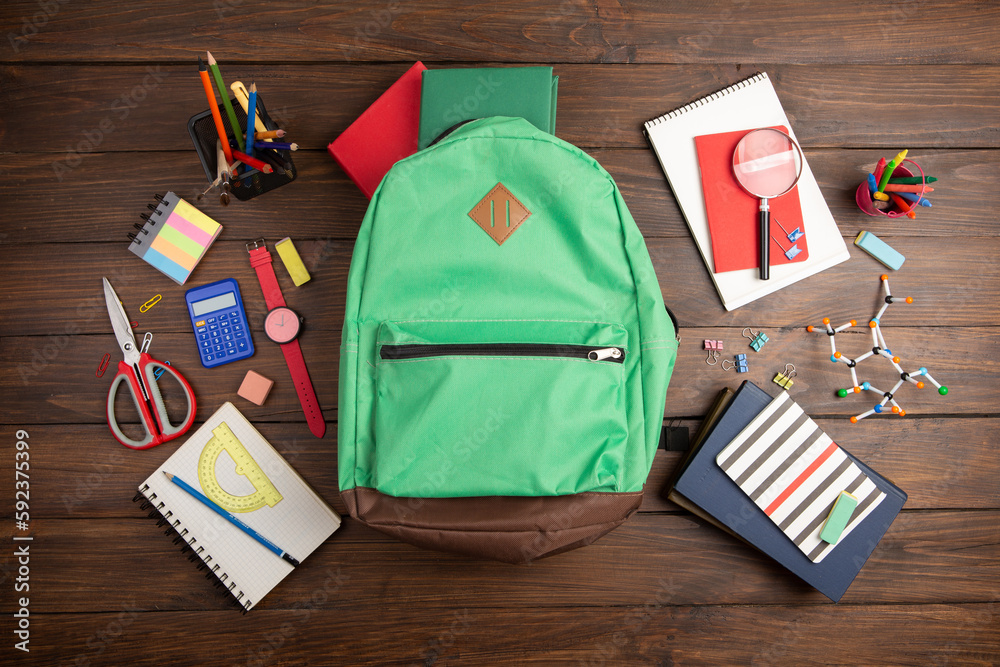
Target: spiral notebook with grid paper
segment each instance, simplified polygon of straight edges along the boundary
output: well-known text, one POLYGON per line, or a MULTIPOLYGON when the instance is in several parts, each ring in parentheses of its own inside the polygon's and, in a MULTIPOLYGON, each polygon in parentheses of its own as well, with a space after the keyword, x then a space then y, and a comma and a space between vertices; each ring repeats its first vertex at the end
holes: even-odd
POLYGON ((163 472, 175 475, 271 542, 301 562, 340 527, 340 518, 232 404, 227 402, 217 411, 165 462, 140 487, 136 499, 145 498, 144 506, 176 539, 207 574, 230 593, 247 612, 295 568, 289 563, 169 480, 163 472))
MULTIPOLYGON (((810 255, 805 261, 772 266, 770 279, 760 281, 756 267, 715 274, 712 245, 695 137, 739 130, 747 131, 762 127, 786 126, 794 139, 795 135, 767 73, 759 73, 645 123, 644 132, 659 162, 726 309, 733 310, 846 260, 850 255, 839 229, 825 201, 807 160, 803 161, 802 175, 797 185, 804 224, 808 231, 810 255)), ((749 226, 757 225, 757 217, 753 216, 745 222, 749 226)))

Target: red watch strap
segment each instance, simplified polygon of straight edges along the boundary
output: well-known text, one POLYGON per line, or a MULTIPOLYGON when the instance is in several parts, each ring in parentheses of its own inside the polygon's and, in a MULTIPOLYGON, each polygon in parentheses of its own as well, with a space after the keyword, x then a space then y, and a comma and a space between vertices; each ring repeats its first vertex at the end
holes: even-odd
MULTIPOLYGON (((280 345, 310 430, 316 437, 321 438, 325 435, 326 425, 298 340, 294 340, 280 345)), ((286 306, 272 263, 272 256, 261 242, 259 247, 248 248, 251 266, 256 270, 268 311, 286 306)))
POLYGON ((280 345, 286 361, 310 430, 317 438, 321 438, 325 435, 326 425, 298 340, 280 345))
POLYGON ((278 282, 273 267, 271 255, 265 245, 260 247, 249 250, 250 262, 257 274, 262 290, 266 305, 269 310, 286 305, 278 282))

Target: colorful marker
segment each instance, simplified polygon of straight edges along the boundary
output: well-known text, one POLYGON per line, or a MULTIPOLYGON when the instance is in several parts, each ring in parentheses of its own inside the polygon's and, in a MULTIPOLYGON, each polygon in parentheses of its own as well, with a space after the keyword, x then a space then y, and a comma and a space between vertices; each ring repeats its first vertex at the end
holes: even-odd
POLYGON ((874 174, 877 182, 879 182, 884 172, 887 163, 884 157, 879 159, 875 169, 874 174))
POLYGON ((928 193, 934 191, 934 188, 929 186, 916 185, 912 184, 887 184, 882 191, 889 192, 904 192, 919 193, 924 192, 928 193))
POLYGON ((255 169, 257 169, 265 174, 273 172, 273 168, 269 165, 258 159, 237 151, 233 151, 234 157, 241 161, 246 165, 255 169))
POLYGON ((879 180, 879 186, 878 191, 883 192, 888 184, 888 180, 892 175, 895 169, 906 157, 908 150, 904 149, 893 158, 886 167, 879 180))

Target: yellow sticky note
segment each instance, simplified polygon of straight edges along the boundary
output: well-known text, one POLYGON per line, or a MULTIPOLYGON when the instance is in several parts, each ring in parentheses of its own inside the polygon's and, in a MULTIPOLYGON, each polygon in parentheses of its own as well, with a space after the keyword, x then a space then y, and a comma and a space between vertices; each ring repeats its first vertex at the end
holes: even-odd
POLYGON ((300 257, 291 239, 287 237, 275 243, 275 247, 285 267, 292 279, 295 285, 299 286, 309 281, 311 277, 300 257))

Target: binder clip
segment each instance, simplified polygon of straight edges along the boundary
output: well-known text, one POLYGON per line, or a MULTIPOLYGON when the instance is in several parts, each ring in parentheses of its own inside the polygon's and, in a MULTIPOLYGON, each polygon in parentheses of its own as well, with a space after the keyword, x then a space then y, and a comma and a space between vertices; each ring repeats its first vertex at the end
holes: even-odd
POLYGON ((720 351, 724 349, 723 341, 719 340, 712 340, 704 339, 704 349, 709 350, 716 350, 720 351))
POLYGON ((748 372, 748 362, 745 354, 738 354, 734 356, 735 361, 723 360, 722 365, 724 371, 735 369, 737 373, 744 373, 748 372), (726 365, 728 362, 729 366, 726 365))
POLYGON ((706 363, 709 365, 715 365, 718 363, 720 356, 718 350, 708 349, 707 354, 706 363))
POLYGON ((748 326, 743 330, 742 335, 750 341, 750 347, 759 352, 760 350, 769 340, 768 336, 762 332, 756 332, 748 326), (748 330, 751 334, 747 334, 748 330))
POLYGON ((797 374, 794 365, 789 363, 785 365, 785 367, 783 371, 777 373, 773 380, 773 382, 787 391, 794 383, 791 378, 797 374))

